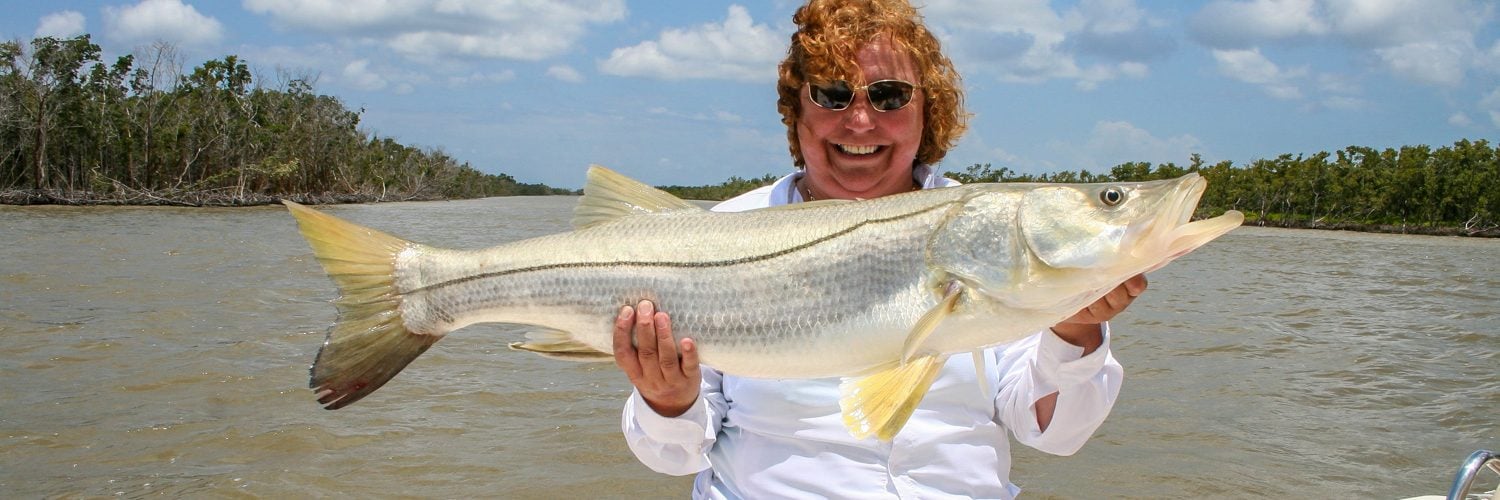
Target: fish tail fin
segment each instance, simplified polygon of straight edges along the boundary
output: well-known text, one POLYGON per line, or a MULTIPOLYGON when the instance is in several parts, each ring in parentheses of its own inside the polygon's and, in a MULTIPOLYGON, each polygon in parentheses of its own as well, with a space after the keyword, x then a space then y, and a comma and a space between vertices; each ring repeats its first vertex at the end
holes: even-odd
POLYGON ((574 339, 572 335, 567 332, 549 329, 534 330, 527 333, 527 341, 510 343, 509 347, 514 350, 531 352, 547 358, 578 362, 597 362, 614 361, 613 353, 600 350, 574 339))
POLYGON ((366 228, 290 201, 283 201, 298 222, 301 233, 311 246, 322 267, 339 288, 340 296, 335 302, 339 317, 331 328, 310 369, 310 386, 326 409, 338 409, 357 401, 382 386, 434 343, 441 336, 415 333, 407 329, 400 311, 402 294, 395 284, 395 264, 397 255, 415 244, 394 236, 366 228))
POLYGON ((902 365, 858 379, 849 379, 842 383, 840 404, 845 425, 853 436, 861 439, 874 436, 883 441, 890 441, 906 423, 928 390, 946 361, 947 355, 920 355, 902 365))

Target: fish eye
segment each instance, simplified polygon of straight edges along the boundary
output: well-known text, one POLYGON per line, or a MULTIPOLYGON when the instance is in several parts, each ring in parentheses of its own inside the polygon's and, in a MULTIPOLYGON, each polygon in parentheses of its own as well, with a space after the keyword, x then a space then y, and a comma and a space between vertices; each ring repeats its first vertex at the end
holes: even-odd
POLYGON ((1108 187, 1100 192, 1099 198, 1101 202, 1110 207, 1117 206, 1124 202, 1126 198, 1126 195, 1124 190, 1118 187, 1108 187))

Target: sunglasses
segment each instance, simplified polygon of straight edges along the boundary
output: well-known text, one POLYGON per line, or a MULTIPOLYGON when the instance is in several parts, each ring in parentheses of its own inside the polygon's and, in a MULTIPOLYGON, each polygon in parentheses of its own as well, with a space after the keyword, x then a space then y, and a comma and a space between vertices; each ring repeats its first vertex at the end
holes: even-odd
POLYGON ((864 86, 854 87, 844 80, 834 80, 825 84, 808 83, 809 97, 819 107, 836 111, 848 108, 852 104, 856 91, 864 90, 873 108, 879 112, 894 111, 903 108, 911 102, 916 85, 905 81, 892 79, 876 81, 864 86))

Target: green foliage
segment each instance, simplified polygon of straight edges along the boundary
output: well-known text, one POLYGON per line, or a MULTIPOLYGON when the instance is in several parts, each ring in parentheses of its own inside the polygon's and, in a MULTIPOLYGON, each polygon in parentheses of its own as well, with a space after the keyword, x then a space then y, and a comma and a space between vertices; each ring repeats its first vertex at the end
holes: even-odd
POLYGON ((1084 171, 1033 175, 977 164, 947 175, 962 182, 1082 182, 1143 181, 1174 178, 1195 171, 1210 182, 1200 203, 1199 215, 1215 215, 1230 209, 1242 210, 1253 223, 1285 227, 1348 227, 1391 226, 1395 228, 1456 228, 1459 234, 1494 233, 1500 226, 1500 199, 1491 188, 1500 185, 1500 148, 1483 140, 1459 140, 1450 147, 1409 146, 1380 150, 1355 145, 1333 153, 1323 152, 1307 156, 1284 154, 1272 159, 1260 159, 1239 167, 1228 161, 1206 166, 1196 153, 1186 168, 1170 163, 1155 165, 1139 161, 1120 164, 1103 176, 1084 171))
POLYGON ((111 63, 100 60, 101 48, 84 35, 71 39, 37 38, 27 47, 18 42, 0 42, 0 189, 24 189, 90 196, 148 192, 153 199, 202 199, 206 193, 226 202, 266 201, 281 196, 336 193, 343 199, 427 199, 566 192, 544 186, 517 183, 511 176, 485 174, 439 151, 420 150, 358 131, 360 113, 348 109, 335 97, 315 94, 311 78, 282 77, 275 89, 256 83, 246 63, 233 55, 208 61, 184 75, 173 46, 159 42, 142 57, 124 56, 111 63))
MULTIPOLYGON (((1240 167, 1227 160, 1208 166, 1194 153, 1186 167, 1170 163, 1127 162, 1113 167, 1108 174, 1095 174, 1085 170, 1028 175, 988 164, 972 164, 962 172, 948 172, 943 175, 965 183, 998 182, 1067 183, 1142 181, 1176 178, 1193 171, 1210 181, 1198 208, 1198 216, 1213 216, 1231 209, 1243 211, 1252 223, 1269 226, 1372 229, 1381 226, 1394 230, 1500 235, 1500 197, 1493 188, 1500 185, 1500 147, 1485 141, 1459 140, 1450 147, 1409 146, 1382 150, 1353 146, 1332 153, 1322 152, 1308 156, 1284 154, 1272 159, 1260 159, 1240 167)), ((695 187, 669 186, 662 188, 683 198, 719 201, 773 182, 777 177, 769 175, 756 179, 733 178, 720 185, 695 187)))
POLYGON ((721 201, 774 182, 779 176, 768 174, 754 179, 746 179, 735 176, 718 185, 708 186, 659 186, 659 188, 680 198, 692 200, 706 200, 721 201))

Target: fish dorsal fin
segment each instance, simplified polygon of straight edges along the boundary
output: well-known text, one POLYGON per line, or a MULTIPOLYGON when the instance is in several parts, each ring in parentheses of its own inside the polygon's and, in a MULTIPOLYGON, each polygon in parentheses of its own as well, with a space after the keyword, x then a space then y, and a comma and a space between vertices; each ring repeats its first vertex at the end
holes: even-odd
POLYGON ((630 215, 685 210, 702 211, 700 207, 664 191, 650 186, 598 165, 590 165, 583 197, 575 208, 572 224, 576 230, 615 220, 630 215))

